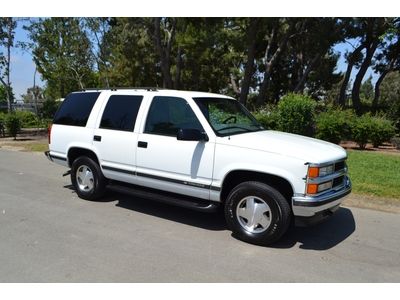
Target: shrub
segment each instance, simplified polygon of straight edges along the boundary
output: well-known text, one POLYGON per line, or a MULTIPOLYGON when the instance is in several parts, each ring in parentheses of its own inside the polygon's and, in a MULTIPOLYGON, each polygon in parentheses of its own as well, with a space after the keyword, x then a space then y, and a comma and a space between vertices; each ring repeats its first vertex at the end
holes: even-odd
POLYGON ((391 138, 394 137, 395 133, 395 128, 392 123, 392 122, 382 117, 372 117, 372 125, 370 138, 372 143, 374 147, 378 147, 384 142, 390 141, 391 138))
POLYGON ((15 113, 20 120, 21 124, 21 127, 26 128, 38 127, 39 122, 39 118, 32 112, 28 111, 16 111, 15 113))
POLYGON ((0 136, 4 136, 5 134, 5 126, 6 114, 2 112, 0 112, 0 136))
POLYGON ((304 135, 311 136, 313 132, 314 118, 314 113, 316 104, 314 100, 309 97, 305 95, 295 94, 288 94, 281 98, 278 104, 279 122, 279 129, 287 132, 304 135))
POLYGON ((8 134, 15 138, 13 139, 15 140, 17 135, 21 128, 21 122, 18 116, 14 113, 11 113, 7 115, 5 122, 6 127, 8 134))
POLYGON ((265 129, 274 130, 278 130, 279 122, 279 114, 276 108, 277 107, 266 108, 268 107, 266 107, 254 113, 253 114, 257 120, 265 129))
POLYGON ((373 129, 373 122, 372 118, 370 114, 365 114, 361 116, 353 118, 351 126, 352 137, 355 142, 359 145, 360 149, 365 149, 366 145, 370 139, 371 133, 373 129))
POLYGON ((353 118, 353 112, 350 110, 342 110, 337 108, 330 107, 328 110, 317 115, 316 120, 316 138, 322 139, 334 143, 339 144, 344 138, 348 137, 350 133, 351 121, 353 118))

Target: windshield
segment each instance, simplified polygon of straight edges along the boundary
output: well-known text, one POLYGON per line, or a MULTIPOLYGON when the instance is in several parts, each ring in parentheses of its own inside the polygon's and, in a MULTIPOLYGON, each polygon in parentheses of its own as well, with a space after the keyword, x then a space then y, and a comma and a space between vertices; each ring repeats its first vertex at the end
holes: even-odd
POLYGON ((242 133, 259 131, 264 129, 248 111, 242 104, 235 100, 223 98, 193 98, 194 100, 213 129, 218 136, 225 136, 238 134, 242 133))

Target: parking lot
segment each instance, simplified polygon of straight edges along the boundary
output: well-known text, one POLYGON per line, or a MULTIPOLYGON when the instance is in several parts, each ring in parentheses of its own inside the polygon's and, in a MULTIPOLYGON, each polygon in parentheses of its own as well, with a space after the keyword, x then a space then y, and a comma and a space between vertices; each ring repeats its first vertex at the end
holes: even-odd
POLYGON ((400 277, 400 215, 370 210, 343 207, 327 222, 311 228, 292 228, 280 242, 272 247, 260 247, 241 242, 232 237, 221 216, 217 214, 205 214, 110 192, 103 202, 92 202, 79 199, 71 188, 69 177, 61 177, 66 169, 50 162, 42 154, 0 150, 0 282, 397 282, 400 277))

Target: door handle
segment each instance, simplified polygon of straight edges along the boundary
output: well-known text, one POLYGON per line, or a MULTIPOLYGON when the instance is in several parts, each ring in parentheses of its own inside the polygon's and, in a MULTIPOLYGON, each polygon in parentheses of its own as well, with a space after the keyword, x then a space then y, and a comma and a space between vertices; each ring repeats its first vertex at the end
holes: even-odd
POLYGON ((101 140, 101 136, 95 135, 94 134, 93 140, 96 141, 100 142, 101 140))
POLYGON ((148 143, 143 141, 138 141, 138 147, 145 148, 147 148, 148 143))

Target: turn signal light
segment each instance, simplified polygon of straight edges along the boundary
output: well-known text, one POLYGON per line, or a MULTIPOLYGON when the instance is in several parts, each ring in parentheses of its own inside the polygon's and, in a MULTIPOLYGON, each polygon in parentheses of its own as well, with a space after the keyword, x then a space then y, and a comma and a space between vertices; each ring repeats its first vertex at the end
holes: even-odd
POLYGON ((308 177, 311 178, 315 178, 319 176, 319 168, 317 167, 309 167, 308 170, 308 177))
POLYGON ((318 185, 316 184, 308 184, 307 187, 307 194, 316 194, 318 191, 318 185))

